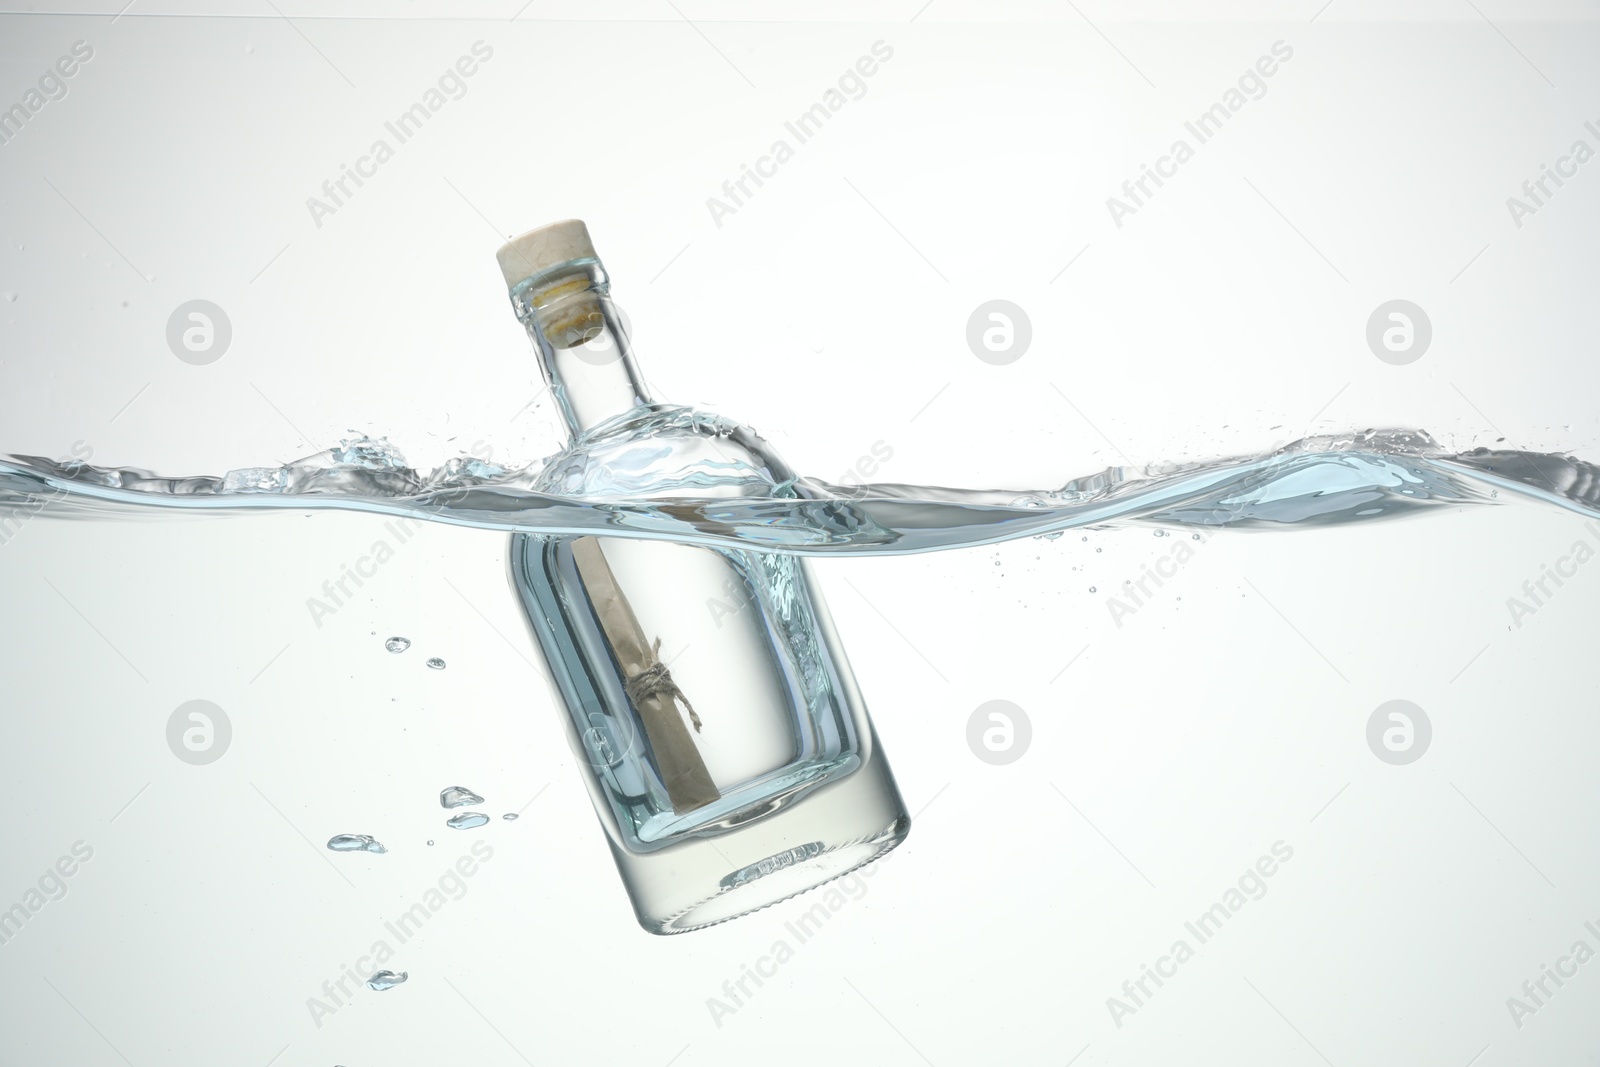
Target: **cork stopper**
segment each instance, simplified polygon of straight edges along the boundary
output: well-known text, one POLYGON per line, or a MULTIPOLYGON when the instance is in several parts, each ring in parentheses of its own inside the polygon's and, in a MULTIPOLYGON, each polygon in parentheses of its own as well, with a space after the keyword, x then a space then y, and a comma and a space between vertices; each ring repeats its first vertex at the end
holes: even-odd
POLYGON ((502 246, 496 254, 508 288, 513 288, 524 280, 561 263, 573 260, 596 257, 596 253, 584 221, 573 219, 554 223, 528 231, 502 246))

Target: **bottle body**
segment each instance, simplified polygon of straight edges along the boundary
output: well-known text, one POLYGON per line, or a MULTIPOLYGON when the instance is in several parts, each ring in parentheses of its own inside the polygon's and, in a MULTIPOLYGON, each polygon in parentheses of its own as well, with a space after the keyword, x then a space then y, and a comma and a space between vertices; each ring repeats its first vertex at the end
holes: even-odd
POLYGON ((641 925, 655 933, 684 932, 748 913, 846 873, 896 845, 910 828, 908 818, 807 565, 800 558, 609 538, 566 539, 517 534, 512 547, 512 578, 564 709, 568 735, 641 925), (578 562, 584 541, 602 552, 654 645, 655 639, 701 725, 684 724, 710 787, 697 793, 670 788, 685 759, 666 745, 629 692, 629 681, 599 619, 604 610, 578 562))
MULTIPOLYGON (((552 537, 518 534, 510 543, 509 573, 548 668, 570 740, 641 926, 654 933, 681 933, 746 914, 847 873, 900 843, 910 822, 808 563, 791 555, 617 537, 552 537)), ((513 305, 535 345, 541 367, 574 441, 542 471, 537 489, 596 500, 647 495, 669 514, 670 499, 792 494, 793 474, 752 431, 719 418, 651 402, 609 295, 609 283, 581 223, 564 223, 525 235, 500 251, 513 305)))

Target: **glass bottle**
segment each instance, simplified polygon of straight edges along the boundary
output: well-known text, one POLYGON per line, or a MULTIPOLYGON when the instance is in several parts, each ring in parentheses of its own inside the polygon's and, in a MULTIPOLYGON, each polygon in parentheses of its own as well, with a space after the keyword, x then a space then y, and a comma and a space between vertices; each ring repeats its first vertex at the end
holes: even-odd
MULTIPOLYGON (((641 926, 656 934, 680 933, 735 918, 815 887, 877 858, 903 840, 911 824, 809 566, 798 556, 618 537, 560 537, 518 534, 512 537, 509 566, 606 836, 641 926)), ((543 470, 537 488, 596 500, 644 494, 656 499, 788 493, 795 474, 751 431, 718 417, 651 401, 584 223, 573 219, 531 231, 505 245, 498 254, 516 315, 525 327, 573 443, 543 470)))

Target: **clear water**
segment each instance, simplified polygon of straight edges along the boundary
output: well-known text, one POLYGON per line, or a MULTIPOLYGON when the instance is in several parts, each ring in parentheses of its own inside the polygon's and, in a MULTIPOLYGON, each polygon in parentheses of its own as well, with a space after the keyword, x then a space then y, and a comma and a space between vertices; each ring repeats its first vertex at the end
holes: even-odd
MULTIPOLYGON (((335 832, 357 827, 390 842, 416 831, 383 822, 383 797, 406 791, 431 808, 441 782, 465 782, 514 809, 543 782, 494 781, 495 764, 481 755, 507 731, 506 686, 473 688, 488 661, 474 641, 521 669, 501 637, 521 638, 519 614, 501 568, 487 568, 476 586, 465 571, 447 571, 460 593, 440 580, 455 543, 502 551, 511 532, 542 537, 616 533, 620 544, 695 544, 783 571, 798 556, 884 556, 1021 539, 1027 554, 1091 565, 1079 578, 1062 562, 1050 584, 1079 598, 1092 583, 1105 595, 1121 578, 1080 537, 1094 527, 1137 527, 1140 546, 1175 547, 1151 533, 1182 530, 1180 546, 1223 529, 1300 531, 1454 513, 1465 507, 1487 511, 1561 509, 1593 515, 1600 500, 1594 466, 1574 457, 1501 450, 1446 454, 1423 433, 1395 431, 1322 438, 1259 454, 1170 469, 1083 471, 1054 489, 967 489, 898 485, 843 487, 808 478, 779 479, 755 464, 685 465, 656 448, 645 425, 599 440, 584 440, 535 468, 507 471, 461 462, 433 472, 412 471, 393 450, 357 441, 276 470, 270 490, 229 488, 239 477, 171 479, 129 469, 71 468, 13 457, 0 473, 0 514, 18 515, 26 526, 6 554, 19 597, 30 593, 21 572, 43 558, 53 581, 148 677, 160 677, 162 649, 133 637, 158 588, 161 618, 203 615, 226 602, 232 631, 209 651, 235 671, 238 691, 279 694, 256 709, 229 700, 242 742, 214 767, 219 775, 281 765, 317 767, 318 792, 299 801, 266 773, 258 784, 319 845, 335 832), (432 528, 321 630, 302 602, 357 552, 389 525, 432 528), (417 780, 401 791, 387 775, 363 778, 343 810, 329 809, 321 790, 356 773, 371 736, 391 738, 405 765, 407 743, 425 735, 433 746, 412 754, 417 780), (158 552, 163 538, 194 552, 220 542, 215 570, 158 552), (584 467, 616 479, 611 485, 564 493, 561 475, 584 467), (317 682, 317 717, 291 718, 306 678, 317 682), (282 611, 250 621, 265 605, 263 572, 282 595, 282 611), (419 660, 435 650, 449 655, 451 670, 428 672, 419 660), (385 635, 405 634, 415 647, 398 656, 385 651, 385 635), (285 537, 326 551, 285 557, 285 537), (449 720, 449 728, 428 733, 431 714, 449 720), (456 615, 427 610, 433 594, 456 615), (310 730, 328 742, 306 748, 310 730)), ((56 604, 64 623, 50 635, 61 655, 104 656, 110 686, 138 682, 66 604, 56 604)), ((188 676, 203 659, 187 644, 166 671, 194 693, 218 694, 222 682, 188 676)), ((641 810, 638 833, 671 832, 670 813, 641 810)), ((1083 641, 1071 634, 1058 660, 1040 668, 1041 680, 1060 672, 1083 641)), ((494 834, 488 823, 437 843, 445 851, 494 834)), ((545 689, 533 666, 509 679, 542 700, 545 689)), ((881 677, 871 689, 889 711, 903 706, 881 677)), ((357 880, 369 865, 331 856, 357 880)), ((679 421, 704 417, 670 408, 655 417, 679 421)), ((136 781, 106 809, 114 812, 143 783, 136 781)), ((1473 644, 1445 672, 1453 675, 1478 648, 1473 644)), ((907 559, 894 568, 921 573, 927 564, 907 559)), ((983 579, 1002 577, 983 554, 983 579)), ((97 691, 86 707, 115 696, 97 691)))
MULTIPOLYGON (((416 471, 387 441, 359 438, 285 466, 231 471, 219 476, 164 477, 140 469, 62 465, 30 456, 0 460, 0 542, 40 514, 72 520, 128 519, 155 513, 238 513, 273 508, 346 510, 517 534, 512 561, 530 616, 554 616, 576 597, 570 538, 604 534, 611 566, 675 571, 686 556, 660 567, 650 551, 684 543, 708 549, 719 577, 687 580, 688 594, 711 587, 722 595, 687 643, 717 661, 717 671, 689 687, 702 707, 723 702, 741 713, 717 717, 749 728, 717 754, 696 737, 721 796, 690 812, 674 806, 661 780, 634 753, 640 741, 619 693, 565 691, 568 707, 594 709, 575 728, 631 847, 646 852, 714 824, 746 817, 754 802, 783 802, 853 769, 857 743, 837 705, 838 685, 815 645, 816 621, 805 616, 799 556, 904 554, 981 545, 1027 537, 1054 540, 1070 529, 1136 526, 1189 530, 1197 538, 1219 529, 1301 529, 1386 520, 1472 505, 1518 502, 1600 515, 1600 479, 1593 464, 1568 456, 1497 449, 1448 454, 1421 430, 1382 430, 1305 440, 1262 454, 1189 465, 1091 472, 1049 489, 974 489, 888 484, 847 487, 774 472, 758 450, 714 445, 750 431, 730 421, 684 407, 658 405, 600 426, 542 463, 511 470, 463 457, 430 472, 416 471), (756 692, 762 680, 740 677, 727 647, 741 626, 769 626, 757 639, 776 651, 786 693, 756 692)), ((556 662, 579 662, 605 640, 577 625, 538 634, 556 662)), ((462 786, 440 793, 444 808, 483 803, 481 797, 462 786)), ((383 851, 372 839, 340 834, 330 849, 383 851)), ((489 816, 465 811, 446 821, 454 829, 483 826, 489 816)), ((604 672, 558 673, 556 684, 571 689, 604 672)), ((664 599, 660 617, 683 615, 682 601, 664 599)), ((396 636, 383 643, 390 652, 405 652, 412 640, 396 636)), ((693 662, 673 663, 673 676, 693 675, 693 662)))
POLYGON ((507 532, 565 536, 593 534, 781 554, 858 556, 914 553, 1057 535, 1069 529, 1141 525, 1190 529, 1318 527, 1383 520, 1460 505, 1518 501, 1600 515, 1600 467, 1567 455, 1484 449, 1445 453, 1424 430, 1393 429, 1305 439, 1259 455, 1137 470, 1115 467, 1073 478, 1056 488, 972 489, 883 483, 847 487, 808 477, 781 479, 751 461, 701 456, 685 464, 680 453, 656 444, 660 436, 693 427, 700 434, 729 435, 744 428, 728 420, 683 407, 656 405, 643 416, 600 427, 540 464, 508 469, 461 457, 429 472, 416 471, 387 441, 358 438, 285 466, 231 471, 219 476, 166 477, 138 468, 63 464, 39 457, 7 456, 0 463, 0 544, 41 513, 63 518, 132 517, 141 510, 240 511, 266 508, 341 509, 507 532), (582 495, 562 493, 568 484, 584 486, 582 495))

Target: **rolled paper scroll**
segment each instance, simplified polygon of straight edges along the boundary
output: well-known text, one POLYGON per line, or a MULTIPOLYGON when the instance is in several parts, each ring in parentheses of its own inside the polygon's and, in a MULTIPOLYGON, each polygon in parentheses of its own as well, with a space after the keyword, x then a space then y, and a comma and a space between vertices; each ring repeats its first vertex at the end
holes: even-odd
POLYGON ((720 796, 683 718, 687 713, 697 733, 702 727, 701 719, 659 658, 660 640, 647 638, 603 554, 597 537, 579 537, 572 542, 573 558, 596 613, 597 619, 623 676, 625 691, 641 722, 674 812, 682 814, 719 800, 720 796))

